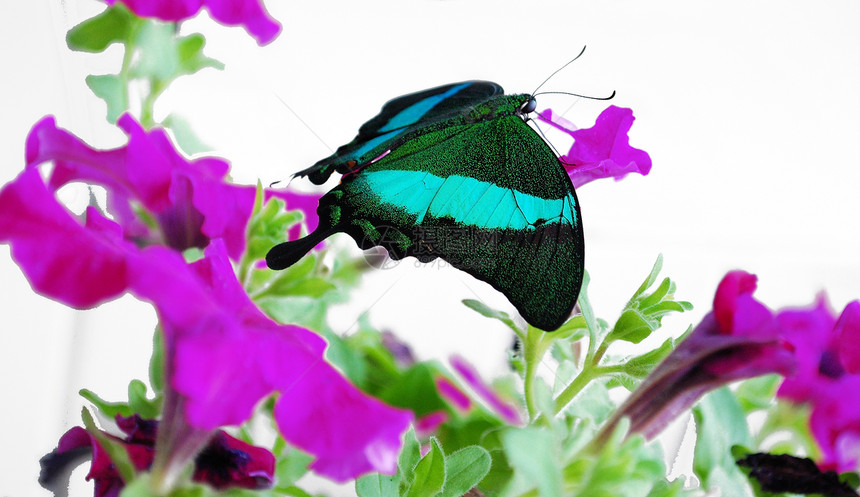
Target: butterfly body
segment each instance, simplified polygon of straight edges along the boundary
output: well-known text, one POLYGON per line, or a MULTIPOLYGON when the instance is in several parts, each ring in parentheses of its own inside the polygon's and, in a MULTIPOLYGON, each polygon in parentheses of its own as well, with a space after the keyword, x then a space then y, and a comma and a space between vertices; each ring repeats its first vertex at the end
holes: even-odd
POLYGON ((580 290, 583 264, 583 234, 579 207, 571 181, 550 147, 527 125, 525 115, 535 108, 531 95, 507 95, 494 83, 475 81, 448 85, 400 97, 386 104, 378 116, 364 124, 353 141, 339 148, 333 155, 298 173, 321 185, 335 170, 344 175, 340 184, 321 198, 319 206, 320 228, 304 239, 279 245, 266 258, 272 268, 286 267, 324 238, 336 232, 347 232, 363 250, 381 244, 395 260, 412 255, 425 263, 438 257, 490 284, 507 296, 528 322, 544 330, 554 330, 568 318, 580 290))

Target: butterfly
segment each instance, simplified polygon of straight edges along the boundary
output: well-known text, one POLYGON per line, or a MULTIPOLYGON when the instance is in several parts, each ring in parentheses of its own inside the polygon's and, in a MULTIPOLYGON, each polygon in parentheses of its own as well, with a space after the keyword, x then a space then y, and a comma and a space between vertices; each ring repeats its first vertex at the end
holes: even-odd
POLYGON ((527 122, 537 103, 530 94, 505 95, 502 86, 488 81, 467 81, 432 88, 392 99, 383 106, 381 112, 361 126, 355 138, 328 157, 295 174, 323 185, 334 171, 342 174, 341 182, 318 201, 319 227, 306 237, 274 246, 266 256, 267 267, 281 270, 293 264, 324 239, 339 231, 349 234, 363 250, 382 245, 395 261, 411 255, 423 263, 439 258, 485 282, 505 295, 528 323, 547 332, 557 329, 567 320, 578 297, 583 278, 584 242, 580 209, 571 180, 553 150, 527 122))

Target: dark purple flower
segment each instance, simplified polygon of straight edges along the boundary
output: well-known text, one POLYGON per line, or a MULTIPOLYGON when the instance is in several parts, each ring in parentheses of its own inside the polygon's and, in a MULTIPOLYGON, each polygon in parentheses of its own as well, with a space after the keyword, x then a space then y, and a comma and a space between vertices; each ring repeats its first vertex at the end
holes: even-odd
MULTIPOLYGON (((119 0, 139 17, 151 17, 170 22, 181 21, 195 16, 205 6, 212 18, 218 22, 230 26, 242 25, 251 36, 255 38, 260 45, 264 45, 272 41, 279 33, 281 29, 280 24, 268 15, 260 0, 119 0)), ((106 0, 109 5, 113 5, 117 0, 106 0)))
MULTIPOLYGON (((193 479, 219 489, 234 487, 252 489, 270 488, 274 482, 275 458, 267 449, 253 446, 218 430, 195 459, 193 479)), ((94 481, 94 497, 117 497, 125 484, 109 454, 94 436, 81 427, 74 427, 62 436, 55 451, 43 460, 43 470, 42 479, 49 480, 53 473, 61 471, 62 467, 56 467, 50 462, 57 459, 62 463, 64 454, 83 449, 90 449, 92 454, 90 470, 85 479, 94 481)), ((110 438, 123 448, 136 470, 148 470, 153 463, 158 422, 153 420, 144 420, 137 416, 125 418, 117 415, 117 425, 126 436, 122 438, 103 432, 105 437, 110 438)))
POLYGON ((601 437, 609 436, 619 420, 628 416, 631 421, 630 431, 652 438, 680 413, 709 391, 734 381, 771 373, 792 374, 795 368, 795 361, 790 345, 783 340, 775 319, 767 308, 753 298, 752 294, 756 287, 756 276, 742 271, 734 271, 727 274, 719 284, 714 301, 714 308, 693 331, 637 388, 601 430, 601 437))
POLYGON ((613 177, 618 180, 633 172, 648 175, 652 165, 650 157, 646 152, 629 146, 628 133, 635 119, 631 109, 610 106, 599 115, 594 126, 586 129, 577 129, 573 124, 561 117, 554 115, 552 110, 548 109, 538 114, 538 118, 550 124, 573 137, 574 142, 569 152, 560 158, 572 180, 574 187, 578 187, 596 179, 613 177))

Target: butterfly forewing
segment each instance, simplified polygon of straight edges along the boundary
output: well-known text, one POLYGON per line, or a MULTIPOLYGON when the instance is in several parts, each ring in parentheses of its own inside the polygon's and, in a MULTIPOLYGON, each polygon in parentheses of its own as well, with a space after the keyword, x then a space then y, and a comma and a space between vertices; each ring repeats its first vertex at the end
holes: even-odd
POLYGON ((404 134, 463 113, 473 106, 504 92, 501 86, 491 82, 481 81, 471 81, 441 86, 402 96, 391 100, 385 104, 379 114, 362 125, 357 136, 349 143, 338 148, 334 154, 297 173, 296 176, 308 176, 310 180, 316 184, 323 184, 334 171, 344 174, 377 157, 387 150, 389 143, 404 134))

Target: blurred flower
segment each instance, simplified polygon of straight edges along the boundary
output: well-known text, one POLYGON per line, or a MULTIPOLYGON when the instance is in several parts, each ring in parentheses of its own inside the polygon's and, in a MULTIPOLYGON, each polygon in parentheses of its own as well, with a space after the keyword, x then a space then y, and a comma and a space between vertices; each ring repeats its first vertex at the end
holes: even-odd
POLYGON ((578 129, 571 123, 560 116, 555 115, 550 108, 537 114, 539 119, 550 124, 573 137, 574 142, 568 153, 560 158, 572 180, 574 187, 578 187, 596 179, 613 177, 618 181, 633 171, 646 176, 650 171, 652 165, 650 156, 645 152, 630 146, 628 133, 635 119, 631 109, 610 106, 599 115, 594 126, 586 129, 578 129))
POLYGON ((772 373, 791 375, 795 368, 795 360, 790 345, 783 340, 772 312, 752 297, 756 284, 756 276, 742 271, 734 271, 727 274, 720 283, 716 292, 713 309, 681 344, 655 368, 617 411, 601 430, 601 437, 612 433, 617 422, 624 417, 630 417, 632 433, 641 433, 647 438, 653 438, 680 412, 689 407, 705 393, 736 380, 772 373))
MULTIPOLYGON (((219 489, 234 487, 253 489, 270 488, 274 482, 275 458, 267 449, 252 446, 218 429, 194 461, 193 479, 219 489)), ((95 436, 80 427, 74 427, 62 436, 56 449, 41 461, 43 468, 39 483, 53 487, 67 485, 67 481, 54 483, 53 478, 63 472, 65 465, 73 461, 65 456, 84 450, 91 452, 91 465, 86 480, 94 480, 94 497, 117 497, 125 484, 109 454, 95 436)), ((116 417, 117 426, 126 435, 123 439, 103 432, 103 436, 113 441, 124 450, 136 470, 145 470, 152 466, 158 422, 153 420, 144 420, 136 416, 126 418, 121 416, 116 417)))
POLYGON ((515 406, 510 404, 503 400, 493 391, 491 387, 484 383, 473 366, 460 356, 452 356, 450 362, 455 371, 459 374, 478 396, 484 400, 498 416, 511 425, 522 425, 522 420, 519 411, 515 406))
POLYGON ((847 372, 854 374, 860 374, 860 301, 855 300, 849 303, 844 310, 836 326, 836 332, 839 343, 838 349, 841 364, 847 372))
POLYGON ((466 411, 471 408, 472 403, 468 396, 458 387, 446 377, 440 375, 435 378, 435 384, 440 396, 448 401, 453 406, 462 411, 466 411))
POLYGON ((860 374, 851 373, 856 364, 857 345, 854 341, 860 334, 860 301, 850 302, 837 320, 822 296, 813 306, 807 309, 789 309, 781 311, 777 316, 786 338, 794 347, 798 362, 798 374, 783 380, 776 396, 798 403, 809 404, 812 408, 810 419, 810 428, 824 456, 820 464, 823 469, 833 469, 840 472, 856 470, 860 456, 860 402, 856 395, 860 385, 860 374))
MULTIPOLYGON (((281 25, 268 15, 260 0, 119 0, 139 17, 152 17, 171 22, 181 21, 195 16, 205 6, 212 18, 218 22, 229 26, 242 25, 251 36, 255 38, 260 45, 264 45, 272 41, 280 33, 281 25)), ((106 0, 109 5, 115 4, 117 0, 106 0)))

